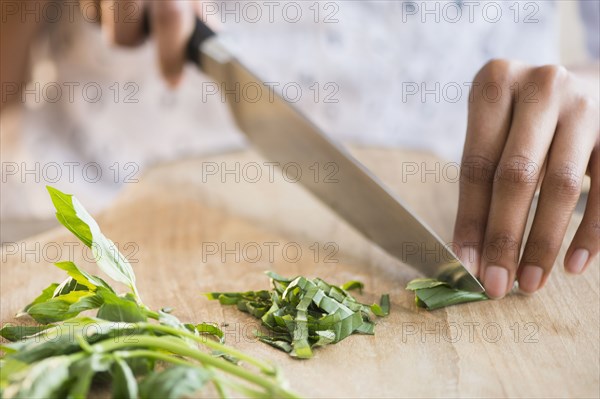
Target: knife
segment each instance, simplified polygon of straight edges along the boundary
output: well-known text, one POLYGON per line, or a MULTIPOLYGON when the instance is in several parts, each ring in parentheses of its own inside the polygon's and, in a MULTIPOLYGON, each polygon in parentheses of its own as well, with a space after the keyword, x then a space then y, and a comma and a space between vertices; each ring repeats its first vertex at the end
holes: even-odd
POLYGON ((467 270, 456 256, 431 229, 427 226, 358 161, 326 135, 290 103, 267 87, 262 80, 241 64, 222 44, 212 30, 198 18, 186 50, 186 57, 214 80, 228 88, 253 86, 260 89, 263 94, 258 99, 227 101, 238 127, 245 133, 252 144, 268 159, 281 165, 293 165, 301 172, 331 164, 337 171, 334 182, 328 183, 315 181, 313 174, 303 173, 297 177, 300 183, 367 238, 394 257, 424 274, 447 282, 455 288, 483 293, 483 288, 477 279, 467 270))

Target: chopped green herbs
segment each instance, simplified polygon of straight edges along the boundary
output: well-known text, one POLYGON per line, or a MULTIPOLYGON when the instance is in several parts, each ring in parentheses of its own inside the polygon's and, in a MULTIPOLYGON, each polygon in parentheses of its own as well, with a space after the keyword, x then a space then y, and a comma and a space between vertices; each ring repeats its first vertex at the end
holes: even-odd
POLYGON ((489 299, 485 293, 481 293, 459 290, 453 288, 447 283, 435 279, 425 278, 421 278, 410 281, 405 289, 415 291, 415 299, 417 306, 432 310, 448 306, 469 302, 481 301, 489 299))
POLYGON ((112 242, 102 235, 97 224, 75 198, 49 187, 50 196, 57 210, 57 219, 92 250, 100 269, 113 279, 126 284, 131 292, 119 294, 105 281, 84 271, 71 262, 62 262, 55 264, 70 276, 60 284, 52 284, 19 313, 34 318, 42 326, 24 326, 4 325, 0 330, 0 336, 12 342, 0 346, 4 354, 0 361, 0 398, 86 398, 95 379, 111 380, 113 398, 174 398, 189 397, 208 385, 212 385, 220 397, 229 397, 232 392, 237 396, 293 398, 297 396, 287 389, 276 368, 269 364, 238 351, 224 344, 223 333, 216 325, 205 323, 195 325, 182 323, 166 309, 155 312, 143 304, 135 284, 135 275, 129 263, 112 242), (98 309, 96 317, 82 317, 80 312, 98 309))
POLYGON ((381 317, 389 314, 390 303, 388 295, 382 295, 380 304, 366 305, 357 301, 347 290, 362 289, 364 284, 353 280, 341 286, 332 285, 319 278, 309 279, 302 277, 288 279, 271 272, 267 272, 273 286, 273 290, 222 293, 216 292, 206 294, 210 300, 219 300, 222 305, 237 305, 238 309, 262 320, 262 324, 267 328, 268 334, 256 333, 260 340, 297 358, 309 358, 313 355, 312 348, 338 342, 354 333, 374 334, 373 314, 381 317))

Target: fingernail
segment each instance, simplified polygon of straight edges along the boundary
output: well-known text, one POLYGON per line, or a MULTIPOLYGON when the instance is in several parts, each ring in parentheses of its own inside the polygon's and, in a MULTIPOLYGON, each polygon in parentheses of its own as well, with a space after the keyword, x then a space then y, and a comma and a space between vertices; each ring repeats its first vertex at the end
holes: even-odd
POLYGON ((572 253, 567 262, 566 267, 567 271, 574 274, 578 274, 582 272, 586 264, 589 257, 589 251, 585 249, 577 249, 572 253))
POLYGON ((531 265, 524 268, 519 279, 519 289, 527 293, 533 293, 539 288, 543 274, 543 268, 536 266, 531 266, 531 265))
POLYGON ((485 270, 484 286, 488 296, 494 299, 499 299, 503 297, 506 293, 508 284, 508 270, 502 267, 496 266, 488 266, 485 270))

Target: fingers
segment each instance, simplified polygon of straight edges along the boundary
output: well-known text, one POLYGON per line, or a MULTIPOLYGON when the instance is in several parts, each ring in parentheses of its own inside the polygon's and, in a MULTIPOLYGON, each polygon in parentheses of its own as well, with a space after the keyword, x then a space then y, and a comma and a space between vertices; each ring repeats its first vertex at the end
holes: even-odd
POLYGON ((108 41, 114 44, 124 46, 136 46, 144 42, 146 34, 144 30, 144 15, 148 11, 152 32, 152 36, 156 43, 160 69, 167 82, 173 86, 177 84, 180 80, 185 60, 185 48, 194 27, 195 10, 198 6, 197 2, 185 0, 166 0, 145 2, 141 0, 125 0, 121 1, 107 0, 80 0, 80 7, 83 11, 92 8, 100 1, 100 11, 96 19, 100 20, 102 30, 108 41))
POLYGON ((596 259, 600 250, 600 145, 598 140, 590 160, 590 169, 591 185, 583 218, 579 227, 565 256, 565 269, 569 272, 575 274, 580 274, 596 259))
POLYGON ((511 76, 516 76, 516 67, 507 61, 493 60, 483 67, 474 80, 469 101, 469 112, 467 132, 461 167, 459 202, 454 231, 454 243, 459 246, 457 254, 463 262, 473 273, 477 274, 491 197, 494 171, 499 160, 509 131, 512 111, 511 76))
POLYGON ((559 89, 566 73, 561 67, 543 67, 534 69, 525 77, 524 82, 532 82, 538 93, 534 101, 527 101, 521 96, 515 103, 515 109, 507 141, 496 171, 482 254, 480 274, 487 293, 492 298, 502 298, 512 286, 517 270, 521 244, 527 219, 542 167, 556 129, 560 108, 559 89))
POLYGON ((101 25, 103 33, 109 42, 123 46, 136 46, 144 42, 145 34, 143 27, 144 9, 142 0, 126 0, 122 1, 106 0, 101 0, 100 4, 101 8, 101 25))
POLYGON ((101 11, 100 7, 99 0, 79 0, 79 8, 82 15, 85 21, 99 23, 101 20, 101 11))
POLYGON ((194 4, 190 1, 184 1, 171 0, 169 1, 153 1, 149 3, 152 31, 158 50, 160 68, 163 75, 171 85, 175 85, 180 81, 185 60, 185 47, 194 27, 194 4))
MULTIPOLYGON (((598 129, 591 103, 585 100, 574 102, 569 108, 562 111, 560 121, 548 157, 546 171, 541 188, 539 200, 532 226, 518 271, 520 289, 526 293, 533 293, 544 285, 560 249, 567 228, 581 191, 581 187, 592 149, 597 136, 598 129)), ((580 250, 574 258, 576 272, 581 271, 584 265, 581 261, 584 254, 580 250)), ((588 250, 588 256, 593 246, 586 245, 582 248, 588 250)), ((593 209, 588 216, 593 218, 593 209)), ((597 253, 597 241, 595 247, 597 253)))

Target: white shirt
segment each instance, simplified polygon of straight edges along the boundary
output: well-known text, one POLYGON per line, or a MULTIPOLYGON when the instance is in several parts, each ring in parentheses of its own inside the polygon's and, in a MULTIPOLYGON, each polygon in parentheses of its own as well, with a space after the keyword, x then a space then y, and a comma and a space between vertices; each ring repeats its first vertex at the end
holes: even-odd
MULTIPOLYGON (((285 87, 287 96, 329 135, 344 142, 428 149, 447 159, 458 161, 465 135, 469 85, 476 72, 491 58, 517 59, 530 64, 559 63, 557 5, 552 1, 523 2, 463 1, 410 2, 392 1, 284 2, 275 7, 268 2, 205 2, 205 14, 229 49, 267 82, 274 82, 275 91, 285 87)), ((246 142, 233 123, 220 96, 208 90, 213 88, 209 80, 189 65, 180 88, 172 92, 160 78, 151 42, 135 50, 108 47, 96 26, 80 19, 53 27, 43 37, 37 49, 32 90, 25 97, 25 109, 18 151, 3 155, 3 164, 13 162, 21 171, 7 176, 3 166, 2 217, 47 217, 51 211, 45 196, 40 194, 45 182, 74 193, 94 212, 108 203, 121 185, 139 179, 143 169, 157 162, 242 147, 246 142), (23 177, 23 169, 37 167, 38 171, 23 177), (53 90, 58 85, 62 93, 58 102, 53 90), (36 172, 40 181, 32 180, 36 172)), ((599 24, 586 9, 589 31, 596 32, 599 24)), ((588 47, 598 56, 597 34, 588 47)))

